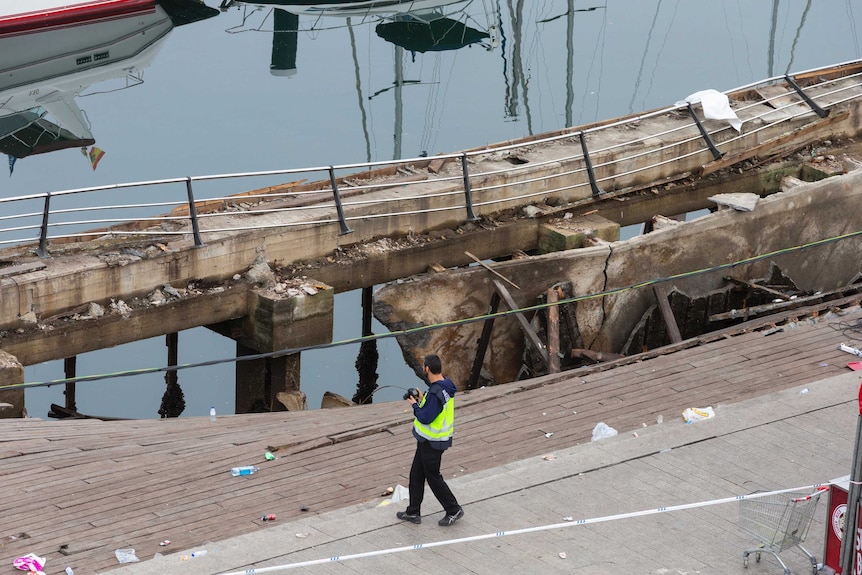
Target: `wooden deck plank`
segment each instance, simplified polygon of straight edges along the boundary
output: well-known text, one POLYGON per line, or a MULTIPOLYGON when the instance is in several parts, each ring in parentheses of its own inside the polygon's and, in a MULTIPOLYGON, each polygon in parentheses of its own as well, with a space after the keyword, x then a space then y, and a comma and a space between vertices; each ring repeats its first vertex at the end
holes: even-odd
MULTIPOLYGON (((258 519, 264 513, 275 513, 284 520, 335 509, 363 501, 382 501, 386 486, 405 485, 415 443, 410 432, 411 414, 398 402, 340 410, 337 417, 325 411, 222 416, 214 424, 206 418, 100 422, 89 420, 62 421, 0 420, 0 450, 17 454, 0 460, 0 480, 14 501, 0 501, 0 533, 29 532, 32 538, 0 547, 0 562, 36 549, 56 564, 74 563, 77 574, 86 575, 118 566, 112 550, 132 546, 142 559, 165 550, 157 542, 170 538, 176 550, 268 527, 258 519), (258 463, 262 471, 250 477, 230 477, 230 466, 258 463), (267 447, 284 445, 273 462, 262 460, 267 447), (67 544, 65 557, 58 549, 67 544)), ((764 336, 762 332, 751 332, 602 371, 581 371, 458 394, 455 444, 444 460, 444 475, 475 471, 590 441, 593 427, 602 420, 625 434, 655 423, 655 417, 678 418, 685 407, 726 404, 842 373, 853 357, 837 349, 843 335, 829 325, 846 320, 837 318, 764 336)))

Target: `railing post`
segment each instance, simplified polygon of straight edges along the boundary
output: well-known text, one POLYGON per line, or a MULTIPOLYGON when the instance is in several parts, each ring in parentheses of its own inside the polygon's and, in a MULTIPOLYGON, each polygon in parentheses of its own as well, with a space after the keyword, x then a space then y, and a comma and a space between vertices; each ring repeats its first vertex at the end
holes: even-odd
POLYGON ((339 220, 340 231, 340 235, 345 235, 352 232, 352 231, 347 224, 339 194, 333 166, 329 165, 329 172, 332 190, 339 220))
POLYGON ((198 218, 197 216, 195 202, 192 187, 191 178, 187 177, 186 182, 187 194, 189 206, 189 212, 193 233, 195 247, 201 247, 204 245, 201 238, 198 218))
POLYGON ((797 84, 789 75, 785 75, 785 80, 809 106, 821 119, 829 115, 829 110, 822 108, 813 101, 797 84))
POLYGON ((473 208, 472 195, 468 165, 466 152, 461 154, 462 173, 464 184, 466 209, 467 213, 467 220, 473 222, 480 220, 475 214, 473 208))
POLYGON ((708 133, 702 125, 699 119, 693 109, 691 103, 687 103, 688 110, 701 134, 702 137, 705 141, 715 160, 719 160, 725 153, 719 151, 712 141, 708 133))
POLYGON ((46 194, 43 213, 43 217, 40 232, 39 246, 36 252, 39 257, 44 258, 50 255, 47 249, 47 237, 50 206, 50 201, 51 193, 47 192, 46 194))
POLYGON ((586 168, 588 175, 593 196, 596 197, 602 194, 602 191, 598 185, 593 168, 585 140, 585 135, 583 131, 579 132, 579 137, 586 168))

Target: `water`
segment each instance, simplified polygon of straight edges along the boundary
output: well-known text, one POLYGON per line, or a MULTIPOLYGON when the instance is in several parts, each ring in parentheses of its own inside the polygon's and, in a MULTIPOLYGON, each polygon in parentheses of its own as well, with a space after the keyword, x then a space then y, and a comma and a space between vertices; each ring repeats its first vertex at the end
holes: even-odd
MULTIPOLYGON (((210 19, 174 29, 145 73, 143 84, 119 91, 117 81, 89 88, 77 100, 104 155, 96 170, 76 149, 23 158, 0 186, 0 194, 10 196, 129 181, 382 160, 454 151, 667 106, 705 88, 726 90, 766 78, 859 58, 862 11, 851 2, 767 1, 681 2, 634 0, 607 3, 567 0, 472 0, 444 7, 449 16, 490 37, 461 49, 412 53, 378 37, 375 18, 299 18, 295 72, 291 77, 271 74, 274 15, 269 8, 234 7, 210 19)), ((81 383, 77 387, 77 409, 86 413, 139 418, 156 418, 165 383, 162 374, 152 374, 81 383)), ((326 389, 351 398, 358 377, 354 366, 358 345, 302 353, 301 379, 311 408, 317 408, 326 389)), ((233 363, 178 372, 187 407, 182 416, 205 416, 213 405, 219 414, 234 413, 233 363)), ((77 375, 106 373, 167 364, 163 337, 79 356, 77 375)), ((381 341, 377 401, 400 400, 404 388, 419 383, 392 338, 381 341)), ((179 335, 179 364, 234 357, 234 343, 201 327, 179 335)), ((357 337, 361 329, 360 294, 348 293, 337 296, 334 340, 357 337)), ((63 385, 28 390, 26 400, 30 415, 44 417, 51 402, 63 404, 63 385)), ((64 377, 61 361, 26 368, 25 381, 36 382, 64 377)), ((374 321, 373 331, 380 334, 385 329, 374 321)))

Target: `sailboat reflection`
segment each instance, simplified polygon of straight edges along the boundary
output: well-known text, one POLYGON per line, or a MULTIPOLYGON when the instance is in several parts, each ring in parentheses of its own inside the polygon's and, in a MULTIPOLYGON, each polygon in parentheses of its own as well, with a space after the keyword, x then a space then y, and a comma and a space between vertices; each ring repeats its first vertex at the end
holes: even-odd
POLYGON ((377 25, 375 30, 378 36, 391 43, 412 52, 444 51, 459 49, 474 43, 479 43, 489 38, 491 34, 467 26, 462 22, 442 15, 431 20, 410 14, 405 17, 389 22, 383 22, 377 25))
POLYGON ((455 13, 465 13, 465 8, 474 0, 332 0, 328 2, 295 0, 257 0, 251 1, 223 0, 220 7, 224 12, 232 7, 240 7, 255 11, 267 11, 265 18, 272 12, 273 37, 271 71, 273 75, 292 76, 296 73, 297 36, 300 16, 311 16, 316 19, 311 29, 317 31, 338 25, 327 26, 320 23, 323 17, 339 17, 346 19, 347 27, 370 22, 377 22, 376 32, 380 38, 414 53, 419 52, 453 50, 488 40, 495 46, 494 27, 489 27, 489 31, 483 31, 467 26, 465 22, 455 17, 455 13), (444 8, 457 7, 455 12, 445 12, 444 8))
POLYGON ((88 119, 76 101, 86 89, 100 82, 120 79, 122 89, 143 83, 142 70, 150 65, 167 36, 174 27, 205 19, 219 14, 218 10, 208 7, 200 0, 47 0, 35 3, 30 0, 4 2, 0 10, 0 151, 10 156, 10 171, 15 159, 68 148, 89 146, 96 143, 88 119))
POLYGON ((413 13, 448 5, 468 2, 471 0, 254 0, 250 1, 230 0, 222 0, 221 8, 225 9, 234 5, 248 4, 258 6, 277 6, 281 9, 299 15, 353 17, 371 15, 388 15, 413 13))

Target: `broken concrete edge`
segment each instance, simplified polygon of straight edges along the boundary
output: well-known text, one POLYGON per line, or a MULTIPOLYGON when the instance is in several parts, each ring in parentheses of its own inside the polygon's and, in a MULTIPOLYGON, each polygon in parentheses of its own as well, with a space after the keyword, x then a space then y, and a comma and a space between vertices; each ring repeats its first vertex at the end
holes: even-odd
MULTIPOLYGON (((841 238, 847 235, 844 213, 855 201, 862 172, 857 171, 838 177, 802 185, 761 200, 755 213, 717 212, 665 231, 639 236, 611 246, 570 251, 499 264, 495 269, 522 287, 515 304, 529 308, 550 282, 573 281, 577 295, 600 294, 593 298, 578 300, 576 314, 581 332, 594 350, 621 351, 634 323, 656 301, 650 290, 639 289, 645 281, 660 281, 663 276, 672 278, 678 288, 698 294, 721 286, 724 266, 732 266, 740 273, 759 277, 774 258, 783 257, 789 274, 803 290, 823 290, 832 285, 841 285, 847 275, 856 271, 857 262, 851 258, 859 237, 848 237, 841 243, 821 241, 831 237, 841 238), (806 206, 805 215, 812 225, 792 226, 800 217, 799 206, 806 206), (795 257, 790 249, 798 244, 809 248, 795 257), (608 296, 600 296, 606 290, 620 286, 608 296), (805 260, 816 265, 803 266, 805 260), (712 244, 711 252, 703 249, 712 244)), ((468 381, 475 354, 473 346, 450 342, 479 341, 482 325, 462 326, 460 319, 485 315, 493 290, 490 277, 479 270, 452 269, 449 273, 415 277, 419 285, 387 284, 375 292, 375 316, 392 330, 402 325, 422 324, 432 305, 435 324, 459 325, 457 337, 451 328, 437 330, 420 338, 399 339, 406 356, 419 358, 432 349, 447 356, 450 376, 461 382, 468 381), (434 295, 431 300, 413 301, 410 294, 418 290, 434 295)), ((513 321, 494 323, 494 341, 502 345, 488 355, 494 381, 506 382, 518 379, 523 337, 513 321)))

